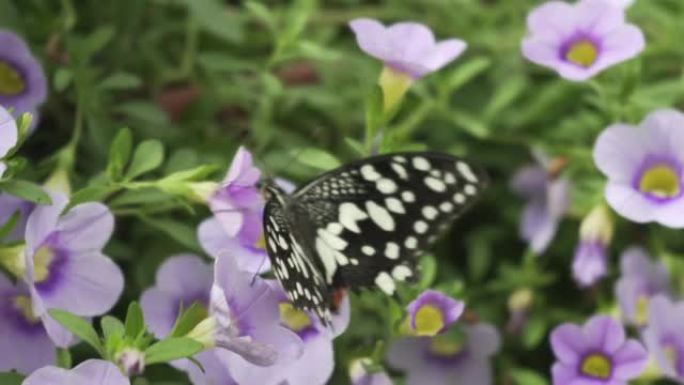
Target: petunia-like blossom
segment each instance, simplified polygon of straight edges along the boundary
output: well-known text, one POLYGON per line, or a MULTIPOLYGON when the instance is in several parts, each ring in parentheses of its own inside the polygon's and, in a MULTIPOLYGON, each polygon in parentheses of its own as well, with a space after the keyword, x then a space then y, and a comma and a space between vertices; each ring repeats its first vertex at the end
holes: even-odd
POLYGON ((544 155, 538 154, 537 164, 522 167, 514 176, 511 183, 512 190, 527 201, 522 216, 520 226, 520 234, 523 240, 529 243, 530 250, 538 255, 544 253, 556 233, 560 221, 569 208, 570 183, 566 178, 553 176, 549 169, 552 162, 546 159, 544 155))
POLYGON ((595 283, 607 274, 607 267, 608 261, 607 248, 612 239, 613 233, 613 223, 610 212, 602 203, 591 210, 589 214, 584 218, 581 224, 579 234, 579 242, 574 254, 572 266, 573 277, 580 287, 587 287, 595 283))
POLYGON ((230 371, 237 383, 242 384, 252 383, 263 385, 296 385, 301 384, 322 385, 327 384, 333 372, 334 364, 333 339, 345 331, 349 323, 350 309, 348 297, 344 297, 337 312, 333 313, 330 327, 323 325, 315 314, 296 309, 287 298, 280 285, 275 281, 267 281, 276 294, 279 302, 280 324, 295 333, 303 342, 302 354, 296 360, 280 363, 266 367, 261 367, 242 360, 229 362, 230 371))
POLYGON ((0 238, 0 244, 3 244, 15 242, 23 240, 25 229, 29 214, 35 206, 33 203, 21 199, 8 194, 0 194, 0 226, 5 225, 15 214, 19 215, 13 228, 4 238, 0 238))
POLYGON ((625 250, 622 254, 620 262, 621 277, 617 282, 615 288, 616 297, 619 303, 622 316, 625 321, 638 327, 642 327, 648 324, 650 303, 652 298, 657 294, 669 295, 671 291, 667 269, 661 262, 652 261, 646 251, 640 247, 635 246, 625 250))
POLYGON ((47 91, 47 80, 40 64, 32 54, 23 40, 15 34, 6 30, 0 30, 0 104, 6 108, 12 108, 15 116, 27 112, 32 112, 46 99, 47 91))
POLYGON ((370 358, 363 358, 359 359, 355 359, 350 365, 349 370, 349 376, 351 380, 351 385, 393 385, 392 380, 384 370, 370 371, 366 368, 372 364, 370 358))
POLYGON ((680 382, 684 381, 684 328, 681 327, 684 323, 684 301, 673 302, 663 295, 654 296, 648 305, 649 321, 648 325, 643 332, 643 338, 649 352, 663 375, 669 378, 677 380, 680 382))
POLYGON ((394 107, 415 80, 440 69, 461 55, 468 45, 463 41, 458 39, 452 39, 436 42, 433 32, 425 25, 414 22, 402 22, 386 27, 377 20, 361 18, 353 20, 349 23, 350 27, 355 34, 358 46, 367 54, 382 61, 385 66, 379 80, 379 84, 383 90, 384 98, 384 106, 386 111, 394 107))
POLYGON ((4 275, 0 273, 0 372, 14 370, 24 374, 29 374, 35 370, 47 365, 55 364, 56 360, 55 346, 50 338, 40 317, 34 316, 29 289, 22 281, 14 285, 4 275))
POLYGON ((539 6, 530 13, 527 18, 528 36, 522 41, 522 53, 529 60, 557 71, 562 77, 572 81, 582 81, 590 78, 609 67, 634 57, 644 49, 645 41, 642 31, 636 26, 626 23, 624 9, 604 0, 581 0, 574 4, 561 1, 549 1, 539 6))
POLYGON ((444 331, 459 319, 463 312, 465 306, 463 302, 452 298, 436 290, 426 290, 410 303, 407 307, 410 328, 416 335, 423 336, 434 336, 444 331))
POLYGON ((52 320, 47 314, 48 309, 55 308, 68 311, 78 316, 91 317, 106 313, 117 301, 123 290, 123 275, 119 267, 101 252, 113 232, 114 219, 108 208, 101 203, 86 203, 75 206, 62 215, 67 205, 67 198, 60 194, 51 194, 52 204, 36 207, 28 218, 25 237, 25 274, 24 278, 30 289, 33 311, 37 316, 42 318, 51 337, 58 346, 67 346, 70 341, 69 335, 52 328, 52 320))
POLYGON ((123 375, 117 367, 110 362, 96 359, 92 359, 82 363, 71 370, 64 369, 52 366, 47 366, 36 371, 23 381, 22 385, 130 385, 129 379, 123 375))
POLYGON ((648 355, 645 349, 638 341, 626 338, 625 331, 621 324, 608 316, 593 316, 582 327, 569 323, 565 323, 556 327, 552 332, 550 338, 552 348, 557 360, 552 369, 553 385, 598 385, 602 384, 611 385, 626 385, 628 381, 638 376, 646 367, 648 355))
POLYGON ((248 216, 249 220, 243 223, 242 227, 236 236, 232 237, 227 235, 219 220, 215 218, 210 218, 203 221, 198 228, 198 236, 201 246, 208 255, 215 258, 222 257, 232 258, 237 264, 239 269, 245 271, 255 273, 263 273, 270 269, 270 260, 266 252, 264 242, 262 221, 261 217, 252 216, 248 216))
POLYGON ((638 127, 620 123, 612 125, 600 134, 594 147, 593 154, 596 166, 608 179, 605 191, 605 197, 610 206, 620 215, 636 223, 657 222, 671 228, 684 228, 684 190, 683 186, 684 168, 684 114, 676 110, 662 109, 650 113, 638 127))
POLYGON ((391 343, 387 356, 387 360, 390 365, 405 372, 407 385, 449 385, 453 384, 482 385, 491 385, 493 380, 490 358, 500 350, 500 337, 498 331, 491 325, 482 323, 474 325, 462 327, 462 336, 458 338, 448 333, 439 335, 435 337, 409 337, 401 338, 391 343))
MULTIPOLYGON (((0 105, 0 178, 2 178, 7 166, 1 159, 7 155, 10 150, 16 146, 18 139, 18 129, 15 120, 7 110, 0 105)), ((0 32, 0 41, 2 36, 0 32)), ((0 63, 0 72, 2 71, 0 63)))
POLYGON ((605 0, 612 4, 623 9, 627 9, 628 8, 634 4, 635 0, 605 0))

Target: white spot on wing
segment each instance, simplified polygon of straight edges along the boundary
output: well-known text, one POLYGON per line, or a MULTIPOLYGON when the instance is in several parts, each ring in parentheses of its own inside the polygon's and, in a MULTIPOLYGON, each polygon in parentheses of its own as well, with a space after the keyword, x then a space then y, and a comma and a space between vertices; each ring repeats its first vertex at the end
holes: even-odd
POLYGON ((427 206, 423 207, 422 212, 423 215, 426 219, 431 220, 435 219, 439 213, 437 209, 435 207, 431 206, 427 206))
POLYGON ((424 180, 425 184, 432 190, 438 192, 442 192, 446 190, 446 184, 440 180, 433 177, 426 177, 424 180))
POLYGON ((339 207, 339 222, 348 230, 356 233, 360 233, 360 229, 358 226, 357 222, 365 219, 369 217, 365 212, 358 208, 356 204, 349 202, 344 202, 339 207))
POLYGON ((430 169, 430 164, 426 158, 419 156, 417 156, 412 159, 412 163, 414 167, 415 168, 422 171, 426 171, 430 169))
POLYGON ((458 204, 463 204, 465 201, 465 196, 461 193, 455 193, 453 197, 454 202, 458 204))
POLYGON ((460 161, 456 163, 456 166, 460 174, 469 181, 475 183, 479 180, 478 179, 477 177, 474 173, 471 168, 467 163, 460 161))
POLYGON ((375 250, 372 246, 368 245, 364 245, 361 249, 363 253, 369 256, 371 256, 375 254, 375 250))
POLYGON ((392 162, 391 167, 395 172, 401 179, 406 180, 408 179, 408 174, 406 170, 402 165, 398 163, 392 162))
POLYGON ((466 185, 464 189, 465 193, 468 195, 475 195, 477 191, 476 187, 472 185, 466 185))
POLYGON ((397 186, 395 182, 394 182, 390 179, 386 178, 382 178, 376 182, 376 187, 378 190, 384 194, 391 194, 397 191, 397 186))
POLYGON ((380 272, 375 279, 375 284, 384 292, 388 295, 392 295, 396 288, 395 284, 391 276, 386 272, 380 272))
POLYGON ((398 245, 396 243, 392 242, 388 242, 386 245, 385 251, 384 252, 385 256, 389 259, 397 259, 399 256, 400 249, 398 245))
POLYGON ((439 207, 443 212, 448 213, 452 211, 453 209, 453 204, 449 202, 442 202, 439 207))
POLYGON ((390 213, 383 207, 379 205, 372 201, 366 201, 366 207, 368 214, 375 224, 383 230, 388 231, 393 231, 395 228, 395 223, 390 213))
POLYGON ((403 205, 399 199, 392 197, 385 199, 385 204, 389 210, 395 213, 403 214, 406 213, 405 209, 403 205))
POLYGON ((428 227, 427 223, 425 221, 419 220, 414 223, 414 228, 415 232, 419 234, 423 234, 427 231, 428 227))
POLYGON ((410 236, 408 237, 407 237, 404 243, 404 245, 406 248, 411 250, 416 249, 418 242, 416 237, 410 236))
POLYGON ((394 267, 392 271, 392 275, 395 279, 399 281, 403 281, 408 277, 412 276, 412 272, 410 268, 406 266, 402 265, 399 265, 394 267))
POLYGON ((360 168, 360 171, 363 178, 368 181, 375 181, 381 178, 381 176, 375 169, 372 165, 368 164, 366 164, 360 168))
POLYGON ((410 203, 415 202, 415 195, 413 192, 409 191, 403 191, 401 195, 402 200, 404 200, 404 202, 410 203))

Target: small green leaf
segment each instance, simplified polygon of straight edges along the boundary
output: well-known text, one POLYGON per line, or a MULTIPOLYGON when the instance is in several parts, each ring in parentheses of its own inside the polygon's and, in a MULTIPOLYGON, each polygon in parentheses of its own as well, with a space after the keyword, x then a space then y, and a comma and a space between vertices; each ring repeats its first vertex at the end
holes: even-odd
POLYGON ((5 385, 21 385, 24 379, 25 378, 21 375, 17 373, 9 373, 5 372, 7 373, 0 373, 0 384, 5 385))
POLYGON ((142 82, 140 78, 136 75, 124 72, 119 72, 111 75, 106 78, 99 83, 99 88, 105 90, 123 90, 132 89, 136 88, 140 86, 142 82))
POLYGON ((31 182, 20 180, 8 180, 0 182, 0 190, 9 194, 37 204, 47 205, 51 203, 51 197, 44 191, 42 187, 31 182))
POLYGON ((313 147, 308 147, 306 148, 290 150, 290 155, 294 157, 299 163, 310 167, 322 170, 329 170, 338 167, 341 163, 335 156, 323 150, 313 147))
POLYGON ((154 170, 163 164, 164 157, 164 149, 162 144, 157 140, 148 140, 139 144, 135 151, 134 155, 126 175, 130 179, 134 179, 141 175, 154 170))
POLYGON ((419 260, 420 266, 420 276, 419 280, 418 287, 424 289, 430 287, 434 281, 436 277, 437 271, 437 263, 435 257, 431 255, 425 255, 419 260))
POLYGON ((206 31, 224 40, 232 43, 239 42, 242 38, 243 33, 241 20, 228 11, 228 7, 220 1, 214 0, 185 0, 187 7, 200 27, 206 31))
POLYGON ((166 113, 157 105, 153 103, 145 101, 131 101, 118 106, 117 110, 132 118, 154 126, 165 126, 169 124, 169 119, 166 113))
POLYGON ((84 188, 73 193, 70 200, 70 207, 81 203, 95 201, 102 201, 107 196, 113 192, 118 188, 111 186, 93 185, 95 186, 87 186, 84 188))
POLYGON ((357 156, 362 157, 366 155, 366 153, 362 143, 361 143, 355 139, 349 137, 345 137, 344 140, 347 145, 357 156))
POLYGON ((49 312, 50 316, 72 333, 94 348, 100 355, 104 356, 104 350, 99 336, 90 323, 79 317, 68 312, 58 309, 50 309, 49 312))
POLYGON ((65 68, 61 67, 56 70, 53 80, 53 87, 57 92, 61 92, 68 88, 72 82, 73 78, 73 72, 69 68, 65 68))
POLYGON ((523 342, 524 346, 531 349, 537 347, 543 340, 546 335, 548 325, 545 319, 540 316, 532 317, 528 322, 524 330, 522 337, 523 342))
POLYGON ((139 304, 135 301, 130 303, 126 317, 125 321, 125 325, 126 335, 132 339, 136 339, 145 329, 145 325, 144 316, 141 308, 139 304))
POLYGON ((102 330, 103 335, 107 340, 113 336, 118 336, 123 337, 126 332, 125 326, 121 321, 116 318, 112 316, 107 315, 102 318, 100 322, 100 326, 102 330))
POLYGON ((196 235, 196 229, 188 224, 174 220, 170 218, 152 218, 144 216, 140 218, 151 226, 165 233, 185 247, 199 251, 200 247, 196 235))
POLYGON ((16 210, 7 220, 0 228, 0 240, 6 237, 9 233, 13 231, 21 217, 21 210, 16 210))
POLYGON ((189 338, 184 338, 172 337, 160 341, 152 345, 145 350, 145 356, 146 364, 150 365, 167 362, 179 359, 193 356, 201 351, 205 348, 201 343, 189 338))
POLYGON ((175 325, 170 335, 173 337, 181 337, 186 335, 199 323, 207 317, 207 311, 202 304, 195 302, 186 310, 185 310, 177 320, 175 325))
POLYGON ((515 368, 510 371, 510 375, 513 379, 516 385, 548 385, 548 380, 542 375, 534 371, 529 369, 519 368, 515 368))
POLYGON ((129 128, 125 127, 119 130, 110 147, 109 154, 109 158, 107 168, 107 174, 111 180, 118 180, 123 174, 123 172, 130 159, 133 144, 133 140, 131 131, 129 128))
POLYGON ((57 355, 57 366, 61 368, 70 369, 72 366, 73 361, 71 355, 70 351, 67 349, 62 348, 58 348, 56 349, 57 355))

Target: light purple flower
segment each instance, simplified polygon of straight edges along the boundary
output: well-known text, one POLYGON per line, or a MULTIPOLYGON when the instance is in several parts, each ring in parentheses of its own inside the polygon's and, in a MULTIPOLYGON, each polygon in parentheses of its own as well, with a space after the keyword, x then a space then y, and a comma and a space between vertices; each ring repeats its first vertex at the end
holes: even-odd
MULTIPOLYGON (((61 216, 67 204, 66 196, 51 193, 52 205, 36 206, 27 220, 25 239, 26 243, 25 256, 26 269, 25 280, 29 286, 34 313, 46 320, 47 310, 53 308, 65 310, 79 316, 90 317, 104 314, 116 303, 123 289, 123 275, 119 267, 101 252, 113 232, 114 219, 108 208, 100 203, 86 203, 75 206, 61 216)), ((58 346, 65 346, 71 341, 67 333, 57 333, 47 324, 48 332, 58 346)))
POLYGON ((648 311, 651 299, 658 294, 670 295, 670 289, 668 273, 666 267, 660 262, 652 261, 645 250, 639 247, 631 247, 623 252, 620 262, 621 276, 617 282, 615 288, 616 297, 619 303, 623 318, 629 323, 642 327, 648 323, 649 316, 648 311))
POLYGON ((684 382, 684 327, 684 302, 678 302, 674 303, 663 295, 658 295, 653 297, 648 306, 649 322, 643 333, 643 339, 652 358, 653 358, 664 376, 684 382))
POLYGON ((466 48, 466 43, 458 39, 451 39, 437 42, 430 28, 422 24, 413 22, 402 22, 386 27, 376 20, 363 18, 350 21, 350 26, 356 36, 357 44, 365 53, 382 61, 388 67, 405 74, 415 79, 438 70, 457 58, 466 48))
POLYGON ((265 249, 263 234, 262 218, 249 215, 244 217, 244 221, 239 232, 233 237, 227 235, 224 228, 218 219, 214 218, 210 218, 202 222, 198 229, 198 236, 201 246, 208 255, 215 258, 222 257, 232 258, 237 264, 240 270, 255 273, 262 273, 270 270, 271 264, 265 249))
POLYGON ((52 366, 45 367, 38 370, 25 379, 22 385, 130 385, 129 379, 124 376, 115 365, 110 362, 101 360, 93 359, 86 361, 72 369, 68 370, 52 366))
POLYGON ((605 0, 607 1, 613 5, 623 9, 627 9, 628 8, 634 4, 635 0, 605 0))
POLYGON ((351 381, 351 385, 394 385, 391 379, 385 371, 368 371, 366 367, 371 364, 371 360, 367 357, 362 359, 357 359, 352 362, 350 366, 349 373, 351 381))
POLYGON ((638 376, 645 369, 647 362, 647 353, 641 344, 635 340, 627 339, 622 325, 612 318, 605 316, 594 316, 585 323, 583 327, 569 323, 565 323, 555 328, 551 334, 551 345, 557 360, 552 369, 553 385, 598 385, 602 384, 611 385, 626 385, 628 381, 638 376))
POLYGON ((605 191, 606 199, 612 208, 622 216, 634 222, 643 223, 654 221, 666 226, 676 228, 684 228, 684 192, 682 181, 684 174, 684 114, 675 110, 662 109, 652 112, 637 127, 625 124, 614 124, 602 132, 598 138, 593 151, 595 164, 608 179, 605 191))
POLYGON ((8 194, 0 194, 0 227, 8 222, 15 213, 18 213, 19 217, 13 229, 7 235, 4 239, 0 239, 0 243, 10 243, 23 240, 26 225, 28 217, 35 205, 32 203, 13 196, 8 194))
POLYGON ((406 372, 406 385, 446 385, 450 384, 491 385, 493 380, 490 359, 500 349, 500 337, 498 331, 490 324, 478 324, 471 326, 463 326, 463 335, 462 339, 456 339, 448 333, 439 335, 435 337, 411 337, 401 338, 391 343, 388 353, 387 359, 390 365, 406 372))
POLYGON ((24 41, 12 32, 5 30, 0 30, 0 105, 13 109, 13 113, 17 116, 22 113, 31 111, 44 102, 47 94, 47 81, 41 65, 32 54, 24 41))
POLYGON ((557 178, 549 175, 548 167, 549 161, 542 155, 538 155, 538 165, 523 166, 514 176, 511 184, 512 190, 527 201, 522 216, 520 226, 520 232, 522 239, 529 243, 530 249, 536 254, 544 253, 556 233, 560 221, 569 207, 570 182, 564 178, 557 178))
POLYGON ((463 302, 454 299, 436 290, 427 290, 422 293, 407 306, 410 327, 417 335, 424 336, 433 336, 444 331, 459 319, 463 312, 465 306, 463 302))
POLYGON ((55 346, 48 334, 40 317, 34 315, 31 302, 31 295, 27 286, 21 282, 14 285, 2 274, 0 274, 0 372, 14 370, 24 374, 28 374, 39 368, 56 362, 55 346))
MULTIPOLYGON (((0 159, 6 156, 10 150, 16 146, 18 139, 18 129, 14 119, 7 110, 0 105, 0 159)), ((7 167, 4 162, 0 161, 0 177, 1 179, 7 167)), ((0 31, 0 42, 3 36, 0 31)), ((2 66, 0 63, 0 73, 2 70, 2 66)))
POLYGON ((593 208, 590 212, 583 220, 580 227, 579 236, 579 243, 575 251, 572 266, 573 276, 580 287, 587 287, 595 283, 607 274, 607 248, 612 239, 613 233, 613 224, 612 219, 608 210, 602 203, 593 208))
POLYGON ((528 36, 522 41, 522 52, 527 59, 538 64, 554 69, 564 78, 574 81, 582 81, 590 78, 609 67, 634 57, 644 49, 645 43, 643 34, 639 28, 625 22, 625 10, 604 0, 581 0, 573 5, 562 1, 549 1, 539 6, 530 13, 527 20, 528 36))

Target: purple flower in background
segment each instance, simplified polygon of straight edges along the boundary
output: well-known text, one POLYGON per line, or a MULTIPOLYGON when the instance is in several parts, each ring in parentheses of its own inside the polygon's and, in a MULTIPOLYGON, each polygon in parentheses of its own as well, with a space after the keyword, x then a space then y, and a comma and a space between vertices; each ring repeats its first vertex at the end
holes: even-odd
POLYGON ((651 298, 658 294, 670 294, 670 289, 668 273, 666 267, 660 262, 652 261, 646 251, 639 247, 631 247, 623 252, 620 263, 621 275, 615 286, 615 292, 619 303, 623 318, 629 323, 642 327, 648 323, 649 317, 648 311, 651 298))
POLYGON ((381 370, 377 371, 369 371, 367 367, 371 366, 373 362, 368 358, 354 360, 350 365, 349 374, 351 381, 351 385, 393 385, 393 382, 386 372, 381 370))
POLYGON ((638 27, 625 23, 625 10, 604 0, 581 0, 574 4, 558 1, 546 2, 532 11, 527 18, 528 36, 522 41, 522 52, 527 59, 538 64, 554 69, 564 78, 574 81, 582 81, 590 78, 609 67, 634 57, 645 48, 644 35, 638 27))
POLYGON ((471 326, 463 326, 463 334, 460 338, 456 338, 449 333, 439 335, 435 337, 411 337, 401 338, 390 344, 387 359, 390 365, 406 372, 406 385, 444 385, 457 384, 480 385, 491 385, 493 380, 490 359, 500 349, 500 337, 496 328, 488 324, 478 324, 471 326))
POLYGON ((241 228, 239 232, 233 237, 228 236, 225 231, 219 220, 215 218, 211 218, 206 220, 201 223, 198 229, 198 237, 201 245, 207 254, 215 258, 222 257, 232 258, 237 264, 239 269, 245 271, 255 273, 263 273, 270 269, 270 260, 266 252, 263 235, 262 218, 254 216, 246 216, 241 228))
POLYGON ((660 369, 663 375, 670 378, 680 380, 684 380, 684 327, 684 302, 673 303, 668 298, 663 295, 654 296, 648 305, 649 321, 648 325, 643 332, 643 338, 650 354, 660 369))
POLYGON ((129 379, 124 376, 117 367, 110 362, 101 360, 93 359, 86 361, 72 369, 68 370, 52 366, 47 366, 36 371, 23 381, 22 385, 130 385, 129 379))
MULTIPOLYGON (((6 156, 10 150, 16 146, 18 139, 18 129, 14 119, 7 110, 0 105, 0 159, 6 156)), ((0 177, 1 179, 7 167, 4 162, 0 161, 0 177)), ((2 72, 0 64, 0 72, 2 72)), ((0 78, 0 85, 2 81, 0 78)), ((1 32, 0 34, 0 40, 1 38, 1 32)))
POLYGON ((449 326, 457 321, 463 313, 465 305, 462 301, 455 300, 436 290, 427 290, 422 293, 408 305, 407 309, 409 317, 409 324, 412 330, 419 336, 433 336, 446 330, 449 326))
POLYGON ((611 385, 626 385, 628 381, 636 377, 645 369, 647 362, 647 353, 641 344, 635 340, 627 340, 623 326, 615 320, 606 316, 594 316, 585 323, 583 327, 569 323, 564 323, 553 330, 550 337, 551 345, 557 360, 552 369, 553 385, 598 385, 602 384, 611 385))
POLYGON ((25 112, 31 112, 44 102, 47 94, 47 81, 41 66, 22 39, 10 31, 0 31, 0 105, 12 109, 15 116, 25 112))
MULTIPOLYGON (((114 218, 107 207, 99 203, 86 203, 75 206, 61 216, 67 204, 66 196, 51 193, 52 205, 36 206, 27 220, 25 239, 26 243, 25 252, 26 273, 25 278, 30 289, 33 309, 38 316, 45 316, 48 309, 55 308, 65 310, 79 316, 90 317, 104 314, 116 303, 123 289, 123 275, 119 267, 101 252, 113 232, 114 218)), ((54 342, 59 346, 66 346, 71 341, 66 333, 54 333, 49 322, 46 326, 54 342)))
POLYGON ((10 243, 23 240, 26 225, 28 217, 35 205, 32 203, 13 196, 8 194, 0 194, 0 226, 6 224, 16 212, 19 216, 13 229, 6 235, 4 239, 0 238, 0 243, 10 243))
POLYGON ((664 109, 650 113, 638 127, 625 124, 614 124, 602 132, 598 138, 593 151, 595 164, 608 179, 605 191, 606 199, 612 208, 622 216, 634 222, 643 223, 654 221, 666 226, 674 228, 684 228, 684 190, 682 186, 684 165, 684 114, 675 110, 664 109))
POLYGON ((633 5, 635 1, 636 0, 605 0, 615 6, 620 7, 618 8, 626 9, 633 5))
POLYGON ((580 287, 587 287, 594 284, 607 273, 607 247, 611 242, 613 234, 613 224, 612 219, 608 210, 603 204, 597 206, 584 218, 580 227, 579 243, 575 251, 572 266, 573 276, 580 287))
POLYGON ((568 209, 569 205, 570 183, 566 178, 556 178, 550 175, 549 168, 550 161, 543 154, 536 154, 538 165, 523 166, 514 176, 511 184, 512 190, 527 201, 522 216, 520 226, 521 237, 528 243, 531 250, 536 254, 542 254, 546 249, 555 235, 560 221, 568 209))
POLYGON ((401 72, 415 79, 438 70, 457 58, 466 48, 466 43, 458 39, 445 40, 438 43, 429 27, 419 23, 411 22, 402 22, 386 27, 377 20, 362 18, 350 21, 350 26, 356 36, 357 44, 367 54, 380 60, 388 67, 396 71, 401 72))
POLYGON ((56 359, 55 346, 48 334, 41 318, 34 315, 30 293, 28 287, 21 282, 14 286, 3 274, 0 274, 0 372, 14 370, 24 374, 28 374, 41 367, 55 363, 56 359))

